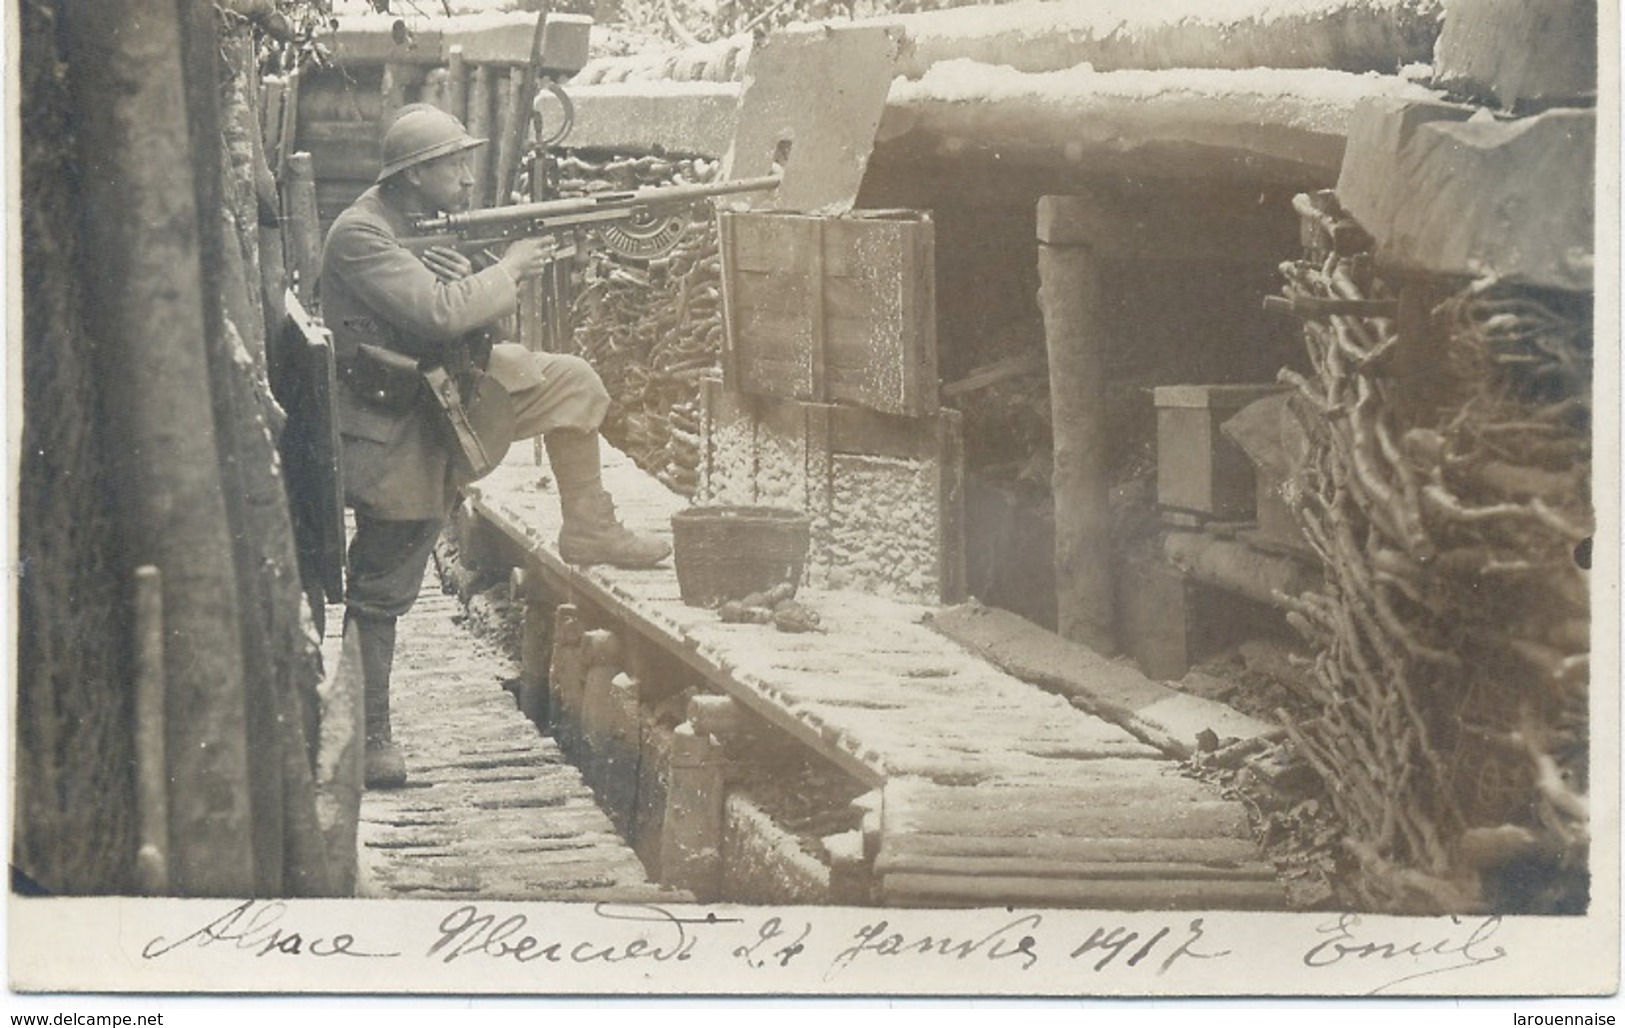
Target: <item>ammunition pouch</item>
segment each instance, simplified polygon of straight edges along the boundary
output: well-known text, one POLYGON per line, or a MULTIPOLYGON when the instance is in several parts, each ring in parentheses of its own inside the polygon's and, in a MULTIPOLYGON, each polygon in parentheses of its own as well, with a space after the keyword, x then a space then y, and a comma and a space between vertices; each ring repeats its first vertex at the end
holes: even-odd
POLYGON ((354 394, 366 405, 391 413, 404 413, 416 404, 423 390, 423 379, 416 360, 376 346, 361 343, 355 355, 340 368, 341 375, 354 394))

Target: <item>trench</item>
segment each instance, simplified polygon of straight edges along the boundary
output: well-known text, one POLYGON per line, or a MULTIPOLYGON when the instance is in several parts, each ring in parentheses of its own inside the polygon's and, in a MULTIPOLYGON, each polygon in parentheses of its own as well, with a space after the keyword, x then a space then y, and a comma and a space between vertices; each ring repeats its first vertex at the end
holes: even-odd
MULTIPOLYGON (((516 589, 515 561, 482 552, 478 561, 468 559, 469 537, 480 525, 455 518, 437 547, 430 583, 458 598, 462 630, 499 653, 513 673, 494 686, 506 692, 540 735, 557 743, 565 761, 585 779, 599 808, 641 863, 651 883, 682 883, 683 872, 667 866, 672 808, 668 794, 674 737, 693 696, 713 695, 698 673, 663 661, 657 673, 660 690, 645 689, 636 711, 637 739, 584 724, 579 710, 558 710, 526 702, 526 681, 543 696, 550 692, 545 677, 558 659, 549 637, 545 642, 525 637, 525 602, 516 589)), ((865 810, 855 802, 872 788, 757 716, 741 710, 726 730, 726 755, 719 768, 720 797, 710 797, 720 809, 722 836, 719 873, 694 895, 706 901, 817 904, 835 902, 830 880, 832 860, 827 841, 859 832, 865 810)), ((560 597, 544 597, 542 623, 555 624, 560 597)), ((507 766, 502 760, 483 761, 492 768, 507 766)), ((541 806, 543 799, 511 800, 541 806)))

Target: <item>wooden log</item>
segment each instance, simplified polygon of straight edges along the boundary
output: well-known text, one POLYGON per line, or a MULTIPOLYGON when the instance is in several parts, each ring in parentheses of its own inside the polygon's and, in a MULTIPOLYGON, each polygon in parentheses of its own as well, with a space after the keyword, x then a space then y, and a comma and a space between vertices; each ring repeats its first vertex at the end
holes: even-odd
POLYGON ((581 651, 584 628, 576 606, 561 603, 556 609, 549 680, 549 709, 553 733, 562 750, 576 749, 579 737, 579 715, 585 668, 581 651))
POLYGON ((493 141, 497 149, 495 172, 496 185, 494 195, 498 204, 508 204, 516 201, 512 195, 524 145, 524 130, 527 112, 524 96, 525 87, 523 69, 510 70, 505 82, 499 105, 498 135, 493 141))
MULTIPOLYGON (((492 86, 492 68, 482 64, 475 67, 472 73, 468 96, 468 115, 465 123, 469 134, 478 138, 489 138, 491 130, 492 86)), ((489 144, 472 150, 474 183, 470 206, 475 209, 487 207, 491 191, 488 181, 491 160, 489 153, 491 148, 489 144)))
POLYGON ((944 857, 1015 858, 1040 859, 1061 862, 1102 863, 1146 861, 1219 866, 1258 860, 1258 846, 1249 838, 1098 838, 1067 836, 991 836, 972 833, 928 834, 887 831, 883 841, 883 856, 900 864, 908 860, 944 857))
POLYGON ((455 117, 467 124, 468 108, 468 71, 465 63, 464 48, 460 45, 454 45, 449 48, 447 57, 448 87, 446 96, 447 104, 446 109, 455 117))
POLYGON ((666 809, 662 827, 661 858, 662 884, 690 891, 698 902, 710 902, 721 894, 724 791, 722 748, 707 735, 697 733, 688 722, 678 727, 673 735, 666 809))
POLYGON ((822 841, 830 862, 830 902, 835 905, 856 906, 872 904, 875 884, 871 862, 865 858, 864 841, 862 831, 853 831, 824 837, 822 841))
POLYGON ((1072 197, 1044 197, 1038 205, 1040 304, 1045 323, 1054 437, 1054 478, 1058 634, 1109 656, 1117 653, 1115 599, 1107 459, 1105 341, 1098 257, 1091 248, 1094 240, 1076 213, 1082 205, 1072 197))
POLYGON ((279 166, 279 155, 282 141, 281 137, 284 126, 283 113, 286 80, 280 76, 272 76, 264 79, 261 93, 260 120, 263 134, 262 145, 265 153, 269 156, 273 170, 279 166))
POLYGON ((540 729, 546 727, 549 722, 548 695, 548 680, 550 645, 552 636, 552 611, 539 595, 539 588, 527 588, 524 598, 521 631, 521 660, 519 706, 522 713, 540 729))
POLYGON ((1243 543, 1194 532, 1170 532, 1165 540, 1164 551, 1171 563, 1197 581, 1216 586, 1271 606, 1285 607, 1303 593, 1321 587, 1321 575, 1303 562, 1291 558, 1265 553, 1243 543))
POLYGON ((337 665, 318 689, 319 717, 319 739, 313 777, 319 820, 329 860, 333 896, 353 896, 357 873, 357 846, 360 804, 363 791, 364 727, 364 685, 359 635, 352 624, 346 626, 337 665))
POLYGON ((279 182, 285 179, 289 159, 299 148, 299 119, 303 77, 300 71, 294 69, 285 79, 281 111, 281 126, 278 135, 278 146, 275 154, 276 162, 273 167, 279 182))
POLYGON ((714 736, 724 742, 741 734, 748 725, 746 712, 733 698, 726 696, 704 695, 691 698, 688 705, 688 719, 695 727, 696 731, 714 736))
POLYGON ((1276 882, 1219 880, 1062 880, 1039 878, 935 875, 906 873, 885 875, 880 889, 886 905, 914 907, 925 906, 1055 906, 1106 909, 1226 909, 1271 910, 1285 908, 1285 892, 1276 882))
POLYGON ((165 651, 166 709, 188 712, 166 722, 165 748, 169 756, 172 888, 181 895, 252 896, 256 882, 248 791, 248 761, 237 577, 212 410, 199 223, 197 172, 191 164, 187 86, 176 58, 186 37, 174 4, 133 3, 60 10, 62 37, 76 74, 71 77, 84 204, 111 214, 84 222, 87 323, 106 345, 97 348, 102 379, 121 385, 110 392, 111 438, 121 439, 123 459, 115 465, 125 550, 134 561, 159 568, 169 635, 165 651))
POLYGON ((944 399, 957 398, 1008 380, 1047 372, 1047 359, 1045 355, 1034 353, 1013 356, 978 367, 954 382, 941 386, 941 394, 944 399))
POLYGON ((593 629, 583 636, 583 655, 586 665, 580 711, 580 752, 571 755, 581 769, 588 785, 601 794, 604 788, 608 764, 607 751, 610 744, 610 723, 613 709, 612 692, 614 679, 621 674, 618 640, 612 631, 593 629))
POLYGON ((310 308, 314 306, 321 259, 322 233, 317 201, 316 178, 310 154, 302 152, 289 156, 286 184, 287 235, 286 244, 294 290, 301 303, 310 308))
POLYGON ((641 744, 640 681, 633 676, 623 673, 611 678, 603 746, 599 755, 600 794, 606 811, 621 832, 629 834, 636 818, 641 744))
POLYGON ((652 713, 640 711, 640 745, 634 820, 627 837, 639 857, 654 877, 660 878, 661 849, 670 773, 670 757, 673 735, 672 729, 659 723, 652 713))
POLYGON ((1215 799, 1201 800, 1179 799, 1169 801, 1146 799, 1135 802, 1077 810, 964 809, 952 807, 917 808, 894 814, 888 805, 884 831, 950 835, 1008 835, 1017 837, 1060 836, 1087 838, 1250 838, 1245 809, 1237 802, 1215 799))
POLYGON ((381 107, 378 125, 380 136, 394 118, 396 113, 406 102, 407 87, 415 77, 414 71, 407 65, 393 61, 384 63, 380 90, 381 107))
POLYGON ((1593 103, 1597 95, 1597 0, 1448 0, 1442 29, 1433 55, 1434 85, 1461 96, 1514 109, 1558 103, 1593 103))
POLYGON ((1027 856, 920 856, 896 857, 882 853, 875 863, 875 872, 880 875, 911 874, 975 877, 1015 877, 1033 879, 1062 879, 1112 881, 1148 880, 1229 881, 1275 881, 1275 874, 1271 866, 1260 861, 1242 864, 1214 865, 1149 860, 1094 862, 1052 860, 1027 856))
POLYGON ((134 606, 136 704, 134 726, 135 730, 138 813, 140 826, 137 859, 137 883, 143 895, 166 896, 170 889, 167 761, 164 742, 166 718, 165 713, 164 635, 161 576, 157 568, 149 565, 137 569, 134 606))

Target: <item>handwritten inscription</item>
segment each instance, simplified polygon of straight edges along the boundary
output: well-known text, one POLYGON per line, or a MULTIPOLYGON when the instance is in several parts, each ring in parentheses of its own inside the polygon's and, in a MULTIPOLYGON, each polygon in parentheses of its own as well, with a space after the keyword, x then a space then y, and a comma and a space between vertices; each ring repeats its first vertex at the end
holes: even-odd
POLYGON ((1489 943, 1502 924, 1500 917, 1489 917, 1470 923, 1451 916, 1448 929, 1440 929, 1441 922, 1429 921, 1426 928, 1418 930, 1403 926, 1385 929, 1366 925, 1360 915, 1346 913, 1316 929, 1325 938, 1303 954, 1303 964, 1318 969, 1370 964, 1396 967, 1409 966, 1423 969, 1389 980, 1369 992, 1374 995, 1401 983, 1504 959, 1508 954, 1502 946, 1489 943))
POLYGON ((788 967, 792 961, 806 951, 806 943, 813 929, 811 922, 803 922, 797 935, 793 939, 779 916, 768 917, 759 927, 757 940, 749 944, 736 947, 733 951, 733 956, 744 961, 750 968, 759 969, 775 963, 780 967, 788 967))
POLYGON ((287 903, 249 900, 241 903, 188 934, 172 941, 156 936, 143 947, 142 954, 147 960, 163 957, 181 949, 198 949, 217 946, 248 952, 256 957, 276 956, 326 958, 335 957, 382 958, 400 956, 398 951, 373 950, 362 946, 353 934, 347 932, 319 935, 296 929, 283 923, 291 911, 287 903))
POLYGON ((724 923, 713 916, 696 919, 683 919, 658 906, 596 907, 595 912, 600 918, 646 926, 635 938, 621 942, 545 940, 529 932, 529 915, 514 913, 500 918, 471 904, 456 908, 440 922, 438 938, 428 947, 426 955, 447 964, 472 956, 509 960, 522 965, 533 961, 618 964, 634 961, 669 962, 691 960, 699 937, 688 930, 689 925, 724 923))
MULTIPOLYGON (((1079 912, 981 912, 833 911, 827 921, 760 908, 732 908, 727 914, 642 904, 599 904, 591 908, 467 903, 431 910, 431 919, 382 936, 387 921, 358 925, 338 918, 355 916, 353 907, 332 908, 269 900, 249 900, 214 909, 203 923, 184 933, 152 936, 140 950, 144 960, 181 960, 203 949, 257 959, 393 959, 437 965, 639 966, 647 980, 657 965, 675 966, 710 957, 731 960, 765 982, 776 975, 820 975, 828 983, 844 974, 903 973, 928 966, 965 967, 973 984, 981 973, 1073 970, 1097 982, 1108 976, 1158 977, 1232 955, 1223 919, 1169 915, 1111 917, 1079 912)), ((1403 984, 1508 959, 1508 949, 1497 940, 1501 918, 1407 920, 1346 913, 1299 925, 1314 935, 1300 943, 1285 939, 1273 952, 1324 981, 1332 991, 1347 987, 1349 972, 1359 973, 1373 995, 1403 984)))
POLYGON ((1098 953, 1102 954, 1092 967, 1096 972, 1105 970, 1132 948, 1132 953, 1123 962, 1123 966, 1134 968, 1155 953, 1165 953, 1157 967, 1157 975, 1165 973, 1183 958, 1206 960, 1227 956, 1230 950, 1208 950, 1197 947, 1205 934, 1204 918, 1194 918, 1183 932, 1161 925, 1157 931, 1146 936, 1122 926, 1095 929, 1087 939, 1069 954, 1075 961, 1098 953))
POLYGON ((1014 965, 1026 970, 1038 961, 1036 937, 1032 934, 1042 923, 1042 915, 1032 914, 1014 920, 988 933, 959 938, 949 935, 915 934, 892 930, 889 921, 883 920, 862 926, 855 934, 856 942, 840 952, 831 965, 830 973, 846 968, 861 958, 911 955, 944 957, 962 961, 975 957, 994 963, 1016 958, 1021 962, 1014 965))

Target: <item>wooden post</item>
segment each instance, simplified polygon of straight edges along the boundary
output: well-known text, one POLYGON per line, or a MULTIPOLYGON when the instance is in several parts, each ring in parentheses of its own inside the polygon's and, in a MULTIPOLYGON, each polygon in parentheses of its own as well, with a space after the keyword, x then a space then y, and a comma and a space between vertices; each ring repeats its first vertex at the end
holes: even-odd
POLYGON ((549 658, 553 624, 549 607, 538 594, 539 588, 527 581, 522 601, 520 689, 518 701, 521 712, 539 729, 545 728, 549 722, 548 685, 549 658))
POLYGON ((528 112, 524 108, 524 75, 522 69, 515 68, 510 72, 500 107, 502 117, 498 124, 500 134, 495 141, 497 145, 496 191, 495 201, 498 205, 512 203, 511 195, 516 179, 523 145, 524 123, 528 112))
POLYGON ((663 884, 689 890, 699 902, 711 902, 720 895, 722 882, 722 850, 725 798, 721 747, 709 734, 698 732, 690 721, 676 728, 672 743, 666 809, 662 827, 660 870, 663 884))
POLYGON ((333 877, 334 895, 353 895, 356 878, 359 812, 363 790, 364 732, 364 687, 360 638, 352 623, 347 625, 337 666, 319 688, 320 740, 314 777, 318 798, 317 810, 333 877))
MULTIPOLYGON (((476 65, 472 73, 468 96, 468 116, 464 122, 470 135, 480 138, 489 138, 491 126, 491 71, 488 65, 476 65)), ((487 144, 472 150, 474 183, 471 207, 478 209, 486 206, 490 192, 488 181, 491 144, 487 144)))
POLYGON ((136 864, 138 886, 144 895, 161 896, 169 892, 168 779, 165 746, 165 713, 164 632, 160 573, 156 567, 148 565, 136 569, 134 610, 136 702, 134 725, 135 730, 139 842, 136 864))
POLYGON ((262 133, 262 145, 274 172, 280 166, 281 136, 283 128, 283 104, 285 93, 285 78, 271 75, 263 80, 260 110, 262 133))
POLYGON ((496 113, 491 121, 491 141, 481 148, 489 152, 491 188, 491 206, 501 206, 510 201, 507 192, 507 153, 509 146, 507 139, 507 125, 513 114, 513 70, 505 75, 499 75, 491 84, 492 99, 496 102, 496 113))
POLYGON ((548 680, 548 706, 552 732, 562 751, 568 754, 576 748, 576 736, 579 720, 579 705, 584 673, 582 646, 584 628, 577 608, 569 604, 560 604, 555 611, 551 662, 548 680))
POLYGON ((183 36, 177 5, 157 2, 69 6, 57 12, 74 75, 70 76, 85 209, 104 213, 83 221, 87 323, 98 339, 99 376, 119 388, 109 390, 110 437, 120 441, 114 472, 125 548, 134 562, 154 565, 161 573, 167 634, 165 651, 166 709, 187 713, 167 720, 172 888, 181 895, 249 896, 255 891, 238 582, 214 421, 199 225, 198 191, 182 62, 183 36))
POLYGON ((382 99, 379 125, 387 129, 394 117, 397 110, 406 104, 406 89, 411 73, 411 66, 400 62, 386 62, 383 67, 381 86, 382 99))
POLYGON ((458 44, 449 47, 447 68, 448 74, 447 111, 467 125, 468 120, 468 85, 463 46, 458 44))
POLYGON ((319 275, 322 243, 317 202, 315 175, 311 155, 305 151, 288 157, 288 174, 286 179, 288 219, 285 241, 296 295, 307 309, 314 309, 316 288, 319 275))
POLYGON ((1045 324, 1049 364, 1054 444, 1053 490, 1055 506, 1057 602, 1058 632, 1062 637, 1082 643, 1109 657, 1117 652, 1107 445, 1104 321, 1101 317, 1100 268, 1094 246, 1077 211, 1077 198, 1050 195, 1040 200, 1037 215, 1040 281, 1039 300, 1045 324))
POLYGON ((590 629, 582 635, 582 659, 585 668, 578 709, 579 717, 575 752, 566 751, 581 770, 589 785, 596 790, 602 789, 602 766, 601 755, 605 746, 607 725, 609 719, 611 683, 620 672, 621 646, 619 638, 615 633, 604 629, 590 629))
POLYGON ((640 682, 629 674, 621 673, 611 679, 603 746, 596 756, 601 782, 600 793, 604 807, 619 830, 628 835, 636 818, 641 739, 640 682))
POLYGON ((278 146, 273 167, 278 181, 284 181, 288 172, 288 161, 298 149, 297 134, 301 79, 301 73, 295 69, 286 76, 280 115, 282 122, 278 138, 278 146))

